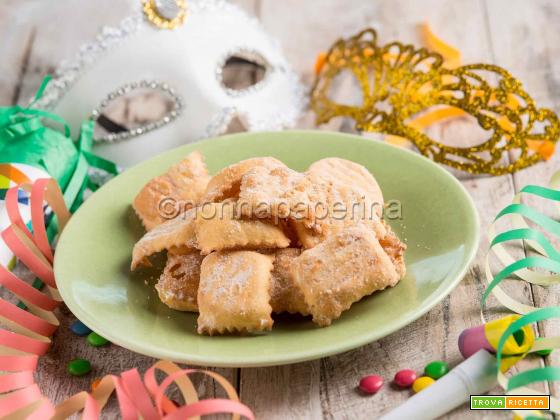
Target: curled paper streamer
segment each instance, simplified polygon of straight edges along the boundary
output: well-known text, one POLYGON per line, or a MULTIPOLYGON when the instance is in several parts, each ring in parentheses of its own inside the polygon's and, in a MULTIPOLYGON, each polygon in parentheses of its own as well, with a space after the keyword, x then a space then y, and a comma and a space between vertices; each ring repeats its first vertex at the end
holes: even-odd
MULTIPOLYGON (((12 185, 26 182, 30 182, 30 178, 26 172, 35 172, 34 175, 39 175, 38 172, 42 175, 34 178, 47 177, 46 173, 26 165, 16 164, 0 164, 0 231, 4 229, 10 223, 6 213, 5 200, 5 196, 8 190, 12 185)), ((0 240, 0 264, 5 265, 10 271, 15 265, 16 259, 4 243, 0 240)), ((28 199, 23 193, 18 199, 18 205, 23 206, 28 210, 28 199)), ((27 221, 31 220, 29 214, 24 214, 23 218, 27 216, 27 221)))
MULTIPOLYGON (((93 182, 88 172, 89 168, 97 168, 114 175, 118 172, 116 165, 92 153, 93 133, 94 121, 86 121, 82 125, 78 141, 74 142, 70 137, 70 129, 66 122, 59 116, 46 111, 32 108, 34 102, 27 107, 16 106, 6 107, 0 107, 0 164, 20 163, 32 166, 43 170, 57 181, 64 192, 64 198, 67 205, 71 210, 75 210, 83 201, 83 193, 87 187, 94 190, 100 186, 93 182), (62 131, 55 130, 43 122, 49 121, 62 127, 62 131)), ((35 97, 35 101, 39 100, 50 80, 50 76, 46 76, 35 97)), ((17 176, 18 183, 24 182, 22 178, 17 176)), ((15 177, 19 174, 13 172, 9 176, 15 177)))
POLYGON ((88 420, 98 419, 111 394, 116 394, 123 419, 184 419, 208 414, 229 413, 236 419, 242 416, 254 420, 253 412, 239 401, 235 388, 224 378, 215 372, 193 369, 183 369, 170 361, 159 361, 146 371, 143 378, 135 368, 116 375, 108 375, 102 378, 97 387, 90 393, 82 391, 55 406, 42 394, 33 374, 37 367, 38 358, 47 352, 51 343, 51 337, 59 325, 53 312, 62 301, 57 289, 52 266, 53 255, 45 225, 43 202, 47 202, 56 217, 59 232, 63 230, 70 216, 58 184, 52 179, 40 179, 32 183, 25 183, 9 189, 6 195, 6 203, 11 224, 0 234, 3 240, 22 263, 48 286, 46 292, 39 291, 0 265, 0 284, 25 304, 28 311, 0 298, 0 318, 4 327, 0 329, 0 414, 0 418, 11 419, 24 418, 38 420, 47 418, 63 419, 82 411, 82 418, 88 420), (229 399, 208 399, 200 401, 189 375, 197 372, 210 376, 224 388, 229 399), (22 189, 30 193, 32 231, 23 222, 17 204, 18 192, 22 189), (185 401, 185 405, 177 406, 165 396, 165 391, 173 382, 177 385, 185 401), (168 376, 159 384, 155 374, 159 369, 168 376))
MULTIPOLYGON (((553 174, 547 187, 528 185, 523 188, 514 196, 512 203, 500 211, 489 229, 490 248, 485 260, 485 272, 488 285, 482 297, 481 306, 483 308, 489 295, 493 294, 500 303, 514 312, 525 315, 509 319, 513 322, 499 326, 504 330, 496 349, 496 357, 499 364, 507 359, 507 343, 520 331, 524 331, 530 324, 549 319, 560 318, 560 306, 540 308, 520 302, 509 295, 499 286, 502 281, 513 276, 530 283, 545 286, 560 283, 560 253, 551 243, 544 233, 560 237, 560 223, 543 214, 535 208, 520 202, 523 193, 549 200, 560 210, 560 170, 553 174), (518 260, 508 251, 507 242, 522 240, 526 248, 534 251, 537 255, 526 256, 518 260), (506 217, 512 219, 513 229, 496 233, 495 223, 506 217), (490 257, 493 253, 503 266, 495 275, 490 268, 490 257), (527 220, 531 221, 535 227, 529 227, 527 220)), ((541 393, 526 387, 532 383, 546 381, 560 381, 560 367, 547 366, 522 372, 507 378, 502 372, 498 372, 498 382, 509 394, 526 395, 541 395, 541 393)), ((546 349, 560 349, 560 336, 545 337, 535 341, 528 352, 534 352, 546 349)), ((551 411, 560 415, 560 400, 550 397, 551 411)), ((522 419, 525 413, 515 411, 522 419)))
MULTIPOLYGON (((15 106, 7 107, 0 107, 0 201, 4 200, 11 183, 22 184, 38 178, 52 176, 58 183, 64 192, 64 200, 72 212, 83 202, 83 194, 87 188, 94 191, 100 186, 100 182, 94 180, 90 173, 90 168, 95 168, 112 175, 119 172, 115 164, 91 153, 94 121, 83 122, 78 140, 74 142, 70 136, 69 126, 60 116, 32 107, 41 97, 51 78, 46 76, 37 92, 35 99, 28 107, 15 106), (61 126, 62 130, 53 129, 47 122, 61 126)), ((11 270, 16 262, 4 243, 0 242, 0 262, 11 270)), ((0 230, 6 227, 7 221, 4 214, 0 212, 0 230)), ((51 224, 47 234, 51 239, 56 232, 56 224, 51 224)), ((33 284, 38 288, 42 287, 42 282, 38 280, 33 284)), ((26 224, 29 220, 26 214, 21 220, 26 224)), ((24 194, 20 201, 28 199, 24 194)), ((0 207, 6 205, 1 201, 0 207)))
MULTIPOLYGON (((521 372, 508 378, 501 372, 498 372, 498 382, 508 395, 541 395, 543 394, 526 386, 534 383, 546 381, 560 381, 560 367, 547 366, 521 372)), ((539 309, 521 317, 509 325, 504 332, 499 340, 496 352, 497 363, 499 364, 503 361, 504 351, 507 341, 517 332, 534 323, 550 319, 560 319, 560 307, 548 307, 539 309)), ((550 337, 536 341, 530 352, 546 349, 560 348, 560 337, 550 337)), ((560 415, 560 400, 551 396, 550 399, 550 411, 560 415)), ((518 411, 513 411, 523 418, 525 413, 518 411)))
POLYGON ((447 43, 435 35, 428 23, 424 23, 420 25, 420 29, 424 44, 427 48, 440 54, 444 59, 444 65, 451 68, 458 67, 461 65, 461 52, 456 48, 447 43))
POLYGON ((490 248, 485 260, 485 271, 488 284, 482 299, 483 306, 491 292, 499 302, 514 312, 521 314, 526 314, 538 309, 533 306, 522 303, 508 295, 499 285, 504 279, 509 278, 513 275, 530 283, 545 286, 560 283, 560 253, 550 242, 541 230, 529 227, 526 220, 530 220, 541 229, 555 236, 560 237, 560 223, 543 214, 534 208, 521 203, 521 196, 526 193, 552 201, 560 211, 560 170, 552 176, 548 187, 528 185, 521 189, 514 197, 511 204, 507 206, 497 215, 489 229, 490 248), (527 248, 534 251, 539 255, 529 256, 517 261, 505 247, 507 242, 523 240, 527 248), (495 225, 497 221, 506 217, 511 217, 514 229, 499 233, 496 233, 495 225), (490 254, 495 255, 504 267, 498 273, 494 275, 490 267, 490 254), (534 271, 538 268, 553 272, 550 274, 534 271))

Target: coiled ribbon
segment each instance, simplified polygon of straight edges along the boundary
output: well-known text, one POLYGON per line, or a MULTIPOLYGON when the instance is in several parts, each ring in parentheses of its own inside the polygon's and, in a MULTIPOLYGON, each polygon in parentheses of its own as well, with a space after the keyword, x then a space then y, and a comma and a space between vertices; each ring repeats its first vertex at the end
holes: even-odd
POLYGON ((559 210, 560 194, 560 170, 552 176, 548 187, 528 185, 521 189, 514 197, 511 204, 507 206, 497 215, 489 229, 490 251, 485 260, 485 269, 488 286, 483 296, 483 305, 491 292, 505 306, 514 312, 522 314, 526 314, 536 310, 534 306, 521 303, 507 294, 499 285, 505 279, 513 275, 532 284, 546 286, 560 283, 560 253, 550 242, 543 232, 544 231, 560 238, 560 223, 543 214, 531 206, 521 203, 521 195, 528 194, 553 201, 559 210), (528 249, 535 251, 539 255, 529 256, 517 261, 504 246, 507 242, 522 240, 528 249), (496 234, 495 223, 507 217, 511 218, 514 229, 496 234), (504 266, 497 274, 493 275, 490 265, 490 254, 495 255, 504 266), (530 220, 543 231, 528 227, 526 220, 530 220), (552 274, 533 271, 537 268, 552 272, 552 274))
POLYGON ((54 179, 39 179, 32 184, 26 183, 10 188, 6 194, 6 205, 11 224, 0 235, 17 258, 46 285, 46 291, 41 291, 20 279, 6 268, 0 265, 0 285, 25 304, 26 310, 4 299, 0 299, 0 320, 4 327, 0 329, 0 417, 7 419, 21 419, 41 420, 46 418, 63 419, 80 412, 85 420, 98 419, 110 396, 116 394, 122 418, 126 420, 142 418, 146 420, 195 418, 208 414, 227 413, 238 419, 242 416, 252 420, 254 416, 251 410, 240 402, 235 388, 223 377, 215 372, 195 369, 184 369, 169 361, 159 361, 146 371, 142 378, 136 368, 117 375, 106 375, 92 392, 82 391, 55 406, 42 393, 34 377, 39 357, 47 352, 51 343, 51 337, 60 324, 53 311, 60 305, 61 298, 57 290, 52 263, 54 257, 45 225, 44 202, 48 204, 56 217, 59 232, 63 230, 70 217, 62 192, 54 179), (211 377, 223 387, 230 399, 213 399, 199 400, 194 386, 188 376, 194 373, 201 373, 211 377), (24 224, 17 204, 18 194, 22 190, 29 192, 32 220, 32 230, 24 224), (184 405, 178 406, 165 396, 165 392, 174 382, 184 398, 184 405), (167 375, 160 384, 156 379, 156 373, 159 369, 167 375))
MULTIPOLYGON (((504 328, 496 349, 496 355, 499 366, 503 361, 505 345, 517 331, 526 330, 527 326, 541 321, 560 318, 560 307, 555 306, 540 308, 520 302, 509 295, 499 286, 502 281, 512 277, 542 286, 546 286, 560 283, 560 254, 547 237, 544 232, 560 238, 560 223, 543 214, 535 208, 521 202, 521 197, 526 194, 552 201, 560 210, 560 170, 551 177, 548 187, 528 185, 521 189, 514 197, 511 204, 500 211, 489 228, 490 248, 485 261, 485 272, 488 285, 482 297, 481 305, 482 309, 491 293, 505 307, 524 316, 516 316, 504 328), (508 250, 507 243, 522 240, 526 250, 533 250, 536 255, 530 255, 517 260, 508 250), (513 229, 497 233, 496 224, 506 218, 511 219, 513 229), (490 266, 490 257, 493 253, 501 263, 502 267, 495 275, 490 266), (533 228, 528 225, 528 219, 533 223, 533 228)), ((521 372, 508 378, 499 371, 498 381, 508 394, 542 395, 526 385, 544 381, 560 381, 560 367, 548 366, 521 372)), ((539 338, 528 350, 516 357, 523 358, 526 354, 540 350, 560 348, 560 336, 539 338)), ((550 397, 551 411, 560 415, 560 400, 550 397)), ((515 412, 521 417, 526 413, 515 412)))

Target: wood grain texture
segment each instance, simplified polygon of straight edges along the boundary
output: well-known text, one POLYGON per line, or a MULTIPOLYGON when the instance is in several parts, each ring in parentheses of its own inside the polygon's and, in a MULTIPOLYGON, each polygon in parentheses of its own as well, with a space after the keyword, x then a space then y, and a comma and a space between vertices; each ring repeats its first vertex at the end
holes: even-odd
MULTIPOLYGON (((464 63, 491 62, 507 68, 520 79, 539 105, 560 109, 560 47, 558 43, 560 8, 555 0, 538 0, 530 3, 522 0, 463 0, 451 2, 442 0, 394 0, 390 2, 365 2, 361 0, 282 0, 236 0, 241 7, 260 18, 265 28, 280 41, 289 60, 308 86, 312 81, 312 69, 317 53, 326 50, 337 37, 352 35, 368 25, 378 29, 381 43, 397 39, 419 45, 417 24, 428 21, 439 36, 461 50, 464 63)), ((367 373, 381 374, 388 382, 400 368, 412 368, 421 371, 427 362, 437 359, 447 360, 453 366, 461 361, 455 340, 464 328, 480 324, 479 299, 484 288, 483 259, 487 248, 486 229, 497 212, 508 203, 516 190, 528 183, 545 183, 560 161, 557 154, 550 162, 527 169, 513 176, 479 177, 453 172, 460 179, 475 201, 480 215, 481 245, 474 264, 459 286, 441 303, 415 322, 388 337, 353 351, 316 361, 272 368, 239 369, 215 369, 239 386, 242 401, 251 407, 259 419, 352 419, 371 418, 395 407, 410 396, 408 391, 398 391, 387 386, 375 397, 365 397, 356 392, 357 381, 367 373)), ((4 0, 0 5, 0 47, 3 59, 0 63, 0 104, 26 103, 36 90, 44 74, 51 71, 60 59, 73 55, 84 41, 91 39, 102 24, 115 24, 138 3, 133 0, 119 2, 104 0, 75 2, 70 0, 45 3, 4 0)), ((70 333, 67 327, 75 318, 64 308, 60 313, 61 327, 54 337, 54 346, 40 364, 38 379, 44 392, 56 402, 88 386, 92 378, 134 367, 145 370, 154 360, 113 345, 96 350, 70 333), (95 372, 86 378, 72 378, 65 373, 65 364, 76 356, 92 360, 95 372)), ((433 127, 429 131, 431 136, 453 144, 471 144, 483 135, 467 118, 433 127)), ((560 286, 551 288, 531 287, 518 281, 507 281, 506 290, 521 301, 541 305, 560 304, 560 286)), ((194 378, 202 396, 222 395, 211 382, 194 378)), ((348 121, 334 120, 321 128, 353 132, 353 124, 348 121)), ((507 313, 491 298, 485 316, 495 318, 507 313)), ((558 323, 546 323, 539 326, 539 333, 550 335, 559 333, 558 323)), ((302 128, 314 128, 314 115, 308 111, 297 124, 302 128)), ((448 418, 474 417, 464 405, 451 413, 448 418)), ((350 85, 344 85, 336 94, 339 99, 352 96, 350 85)), ((103 418, 117 418, 117 408, 114 400, 103 418)), ((521 369, 542 364, 540 357, 525 360, 521 369)), ((484 413, 484 417, 511 418, 509 413, 484 413)), ((559 364, 560 356, 554 353, 546 363, 559 364)), ((544 211, 548 211, 546 203, 530 202, 544 211)), ((520 258, 525 250, 518 248, 515 255, 520 258)), ((552 390, 557 396, 560 389, 555 385, 552 390)))

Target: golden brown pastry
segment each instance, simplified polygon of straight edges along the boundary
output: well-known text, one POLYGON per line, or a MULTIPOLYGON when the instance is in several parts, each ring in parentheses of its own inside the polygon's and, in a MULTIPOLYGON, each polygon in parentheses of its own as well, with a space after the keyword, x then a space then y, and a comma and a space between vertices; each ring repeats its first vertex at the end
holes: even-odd
POLYGON ((365 191, 341 181, 331 180, 316 173, 307 173, 306 177, 317 189, 321 189, 323 198, 322 205, 316 213, 317 222, 321 227, 320 231, 308 228, 302 221, 292 221, 292 225, 298 236, 300 243, 306 248, 312 248, 330 236, 354 226, 363 225, 375 232, 378 237, 385 237, 386 229, 377 213, 377 206, 373 199, 366 195, 365 191))
POLYGON ((297 248, 286 248, 275 251, 274 267, 272 272, 271 291, 271 304, 273 312, 277 313, 286 312, 294 314, 299 313, 307 316, 309 312, 302 293, 299 288, 295 285, 291 271, 291 269, 296 259, 301 253, 301 249, 297 248))
POLYGON ((246 332, 250 333, 264 331, 272 329, 273 321, 271 317, 270 294, 271 271, 273 267, 273 257, 252 251, 227 251, 223 252, 215 252, 205 257, 202 263, 199 288, 197 297, 199 310, 198 327, 198 332, 211 335, 229 332, 246 332))
POLYGON ((198 252, 192 252, 185 254, 177 254, 170 250, 165 267, 155 287, 162 302, 170 308, 182 311, 198 312, 197 297, 200 275, 200 269, 202 261, 204 257, 198 252))
POLYGON ((208 254, 213 251, 242 248, 247 249, 276 248, 284 248, 289 246, 290 241, 283 232, 282 228, 267 221, 255 219, 247 219, 241 216, 236 207, 236 203, 232 201, 218 203, 207 203, 202 206, 197 213, 195 228, 197 240, 197 245, 203 254, 208 254))
POLYGON ((248 159, 226 167, 209 180, 201 155, 195 151, 183 161, 148 183, 137 196, 133 207, 149 231, 134 246, 131 266, 132 270, 141 264, 149 265, 148 256, 167 249, 167 262, 156 286, 160 300, 172 309, 199 312, 197 332, 201 334, 258 333, 272 329, 272 312, 311 315, 315 324, 328 326, 355 302, 372 293, 395 285, 405 274, 404 245, 386 222, 381 219, 383 196, 375 178, 361 165, 340 158, 327 158, 313 163, 305 173, 294 171, 275 158, 267 157, 248 159), (191 201, 180 204, 185 212, 174 219, 165 221, 159 205, 163 198, 191 201))
POLYGON ((224 168, 211 178, 207 185, 203 198, 203 202, 219 202, 229 198, 237 198, 239 193, 240 186, 243 175, 255 167, 265 167, 269 168, 278 167, 286 167, 281 161, 271 157, 258 157, 244 160, 224 168))
POLYGON ((397 284, 400 278, 393 263, 381 246, 374 233, 362 226, 347 229, 328 238, 313 248, 305 251, 295 260, 292 269, 292 273, 295 284, 301 290, 314 322, 321 326, 328 326, 355 302, 374 292, 397 284))
POLYGON ((406 245, 402 242, 399 239, 388 224, 384 220, 383 222, 386 228, 387 233, 379 242, 395 266, 395 268, 401 278, 406 274, 406 268, 404 258, 404 253, 406 249, 406 245))
POLYGON ((303 174, 286 167, 267 168, 263 167, 256 167, 247 172, 242 179, 238 202, 243 214, 253 217, 271 219, 275 221, 282 219, 289 219, 301 221, 305 226, 320 231, 320 226, 316 223, 315 212, 319 209, 320 205, 326 201, 325 190, 321 185, 314 184, 303 174))
POLYGON ((167 172, 150 180, 138 193, 133 202, 133 208, 147 230, 151 230, 156 226, 199 204, 210 178, 202 155, 196 151, 189 154, 185 159, 169 168, 167 172), (163 208, 165 203, 168 208, 163 208), (169 200, 165 202, 161 200, 169 200))
POLYGON ((148 257, 153 254, 170 248, 181 247, 183 250, 196 248, 195 223, 197 208, 193 208, 175 218, 164 223, 147 232, 134 246, 132 256, 131 270, 133 270, 139 265, 149 265, 148 257))
POLYGON ((308 169, 307 173, 320 175, 323 178, 333 183, 340 183, 359 191, 368 197, 368 202, 375 205, 375 212, 381 217, 384 201, 382 192, 377 182, 371 173, 363 166, 354 162, 344 159, 333 157, 319 160, 313 163, 308 169))

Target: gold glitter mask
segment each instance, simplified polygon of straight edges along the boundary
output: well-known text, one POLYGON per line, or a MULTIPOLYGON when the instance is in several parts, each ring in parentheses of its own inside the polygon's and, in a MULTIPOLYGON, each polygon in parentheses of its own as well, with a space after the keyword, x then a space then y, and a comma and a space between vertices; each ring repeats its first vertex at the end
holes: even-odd
POLYGON ((437 53, 396 42, 381 46, 376 45, 376 32, 370 28, 346 40, 338 40, 319 64, 311 96, 311 107, 315 111, 317 124, 325 123, 334 117, 340 116, 354 118, 357 130, 383 133, 406 138, 413 142, 421 153, 437 162, 472 173, 486 173, 496 175, 514 172, 551 157, 560 132, 558 117, 549 109, 537 108, 532 98, 524 91, 520 82, 503 69, 495 65, 483 64, 467 65, 451 69, 443 67, 443 57, 437 53), (489 131, 489 136, 484 143, 467 147, 453 147, 433 140, 420 130, 414 119, 434 117, 436 113, 452 116, 469 114, 475 118, 482 129, 489 131), (363 96, 361 107, 335 103, 329 96, 333 79, 343 71, 350 71, 358 82, 363 96))

